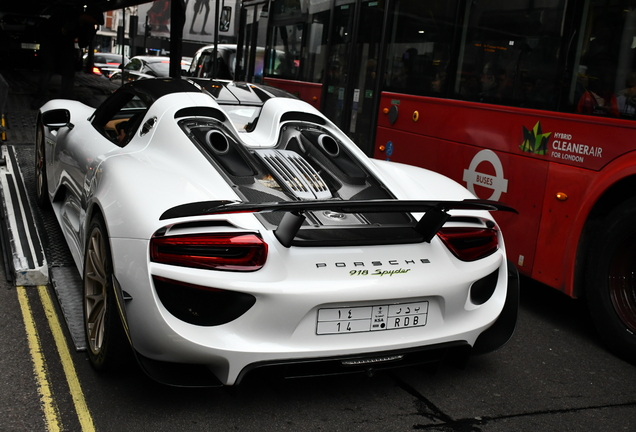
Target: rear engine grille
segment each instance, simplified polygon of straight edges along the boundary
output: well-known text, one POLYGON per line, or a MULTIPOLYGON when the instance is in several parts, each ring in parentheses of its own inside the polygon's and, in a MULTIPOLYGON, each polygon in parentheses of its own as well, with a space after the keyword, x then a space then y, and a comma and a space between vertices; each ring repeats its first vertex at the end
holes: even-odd
POLYGON ((304 159, 295 152, 287 150, 256 150, 257 154, 270 170, 272 174, 278 181, 282 185, 291 193, 298 198, 308 200, 333 198, 327 186, 316 170, 304 159))

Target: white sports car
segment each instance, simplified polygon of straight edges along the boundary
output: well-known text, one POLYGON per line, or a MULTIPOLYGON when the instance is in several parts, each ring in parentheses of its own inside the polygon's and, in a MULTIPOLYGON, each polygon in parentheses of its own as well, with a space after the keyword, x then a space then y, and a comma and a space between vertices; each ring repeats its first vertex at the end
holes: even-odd
POLYGON ((131 351, 144 370, 155 379, 171 385, 234 385, 254 370, 275 370, 287 377, 365 371, 435 361, 449 355, 464 361, 470 354, 491 351, 505 344, 515 328, 518 305, 518 275, 506 259, 503 237, 489 211, 513 209, 494 202, 476 200, 464 187, 436 173, 410 166, 370 159, 319 111, 281 91, 260 85, 200 80, 158 79, 137 81, 121 87, 96 110, 76 101, 52 100, 41 108, 37 120, 36 181, 38 205, 52 206, 84 283, 84 317, 89 359, 98 371, 120 365, 131 351))

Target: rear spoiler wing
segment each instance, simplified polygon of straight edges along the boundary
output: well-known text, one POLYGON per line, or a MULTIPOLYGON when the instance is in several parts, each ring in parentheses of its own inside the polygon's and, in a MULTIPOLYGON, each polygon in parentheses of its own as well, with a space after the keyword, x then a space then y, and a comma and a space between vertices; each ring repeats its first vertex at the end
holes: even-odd
POLYGON ((304 212, 327 210, 343 213, 425 213, 414 228, 429 243, 450 217, 448 210, 473 210, 518 212, 513 208, 498 202, 487 200, 470 199, 459 201, 428 201, 384 199, 380 200, 352 200, 348 201, 338 200, 301 201, 258 203, 248 203, 233 201, 208 201, 185 204, 174 207, 161 214, 160 220, 197 216, 239 213, 280 212, 286 212, 274 233, 277 238, 285 247, 289 247, 305 219, 304 212))

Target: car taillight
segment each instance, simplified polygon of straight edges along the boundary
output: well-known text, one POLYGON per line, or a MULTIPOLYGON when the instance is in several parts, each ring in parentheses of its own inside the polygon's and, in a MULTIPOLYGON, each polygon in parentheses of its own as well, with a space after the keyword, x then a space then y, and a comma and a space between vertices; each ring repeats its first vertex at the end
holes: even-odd
POLYGON ((92 69, 92 73, 96 75, 102 75, 101 69, 99 67, 95 66, 93 66, 92 69))
POLYGON ((479 228, 458 227, 454 228, 442 228, 437 234, 442 241, 457 258, 463 261, 474 261, 485 257, 495 252, 498 248, 498 233, 497 229, 491 228, 479 228))
POLYGON ((150 240, 150 253, 151 261, 166 264, 197 268, 231 271, 256 271, 263 267, 267 258, 268 247, 261 237, 255 234, 242 234, 225 233, 221 234, 208 234, 156 237, 150 240))

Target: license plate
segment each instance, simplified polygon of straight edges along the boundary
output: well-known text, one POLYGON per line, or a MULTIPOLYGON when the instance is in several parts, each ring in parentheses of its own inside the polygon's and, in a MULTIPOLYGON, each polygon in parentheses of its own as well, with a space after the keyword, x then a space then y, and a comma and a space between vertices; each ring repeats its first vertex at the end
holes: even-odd
POLYGON ((379 331, 425 326, 427 322, 428 310, 428 301, 409 303, 346 308, 331 308, 319 310, 317 320, 317 335, 379 331))

